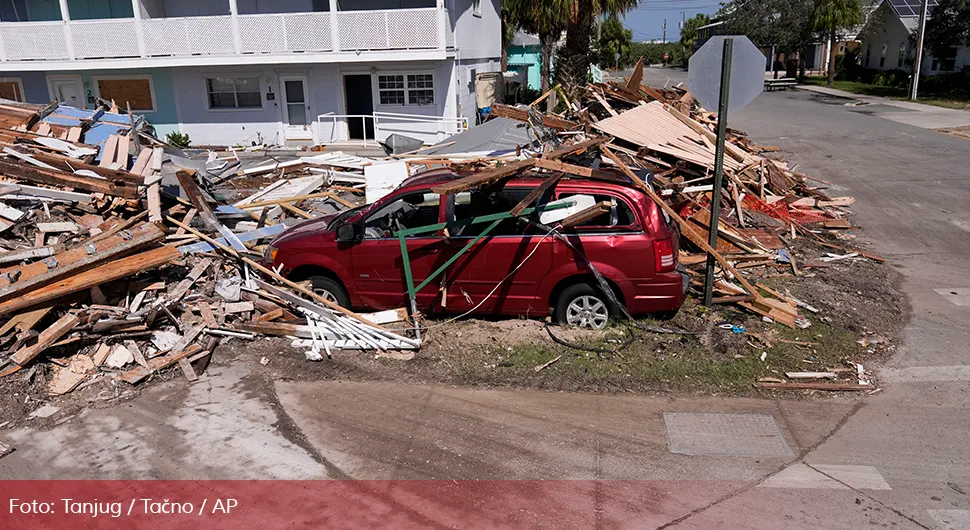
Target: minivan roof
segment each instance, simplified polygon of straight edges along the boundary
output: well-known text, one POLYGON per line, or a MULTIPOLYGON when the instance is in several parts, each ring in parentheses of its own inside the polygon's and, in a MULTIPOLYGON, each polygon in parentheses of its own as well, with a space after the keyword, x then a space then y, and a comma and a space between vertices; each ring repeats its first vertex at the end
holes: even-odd
MULTIPOLYGON (((428 170, 417 174, 405 180, 400 184, 399 188, 432 187, 468 176, 468 174, 457 173, 447 168, 428 170)), ((572 184, 584 182, 602 189, 606 189, 622 193, 632 191, 638 194, 642 194, 641 190, 637 189, 632 183, 627 181, 627 177, 613 168, 603 167, 601 170, 614 174, 617 178, 615 182, 576 176, 566 175, 566 181, 572 184)), ((543 181, 544 177, 528 174, 513 176, 508 182, 520 185, 537 185, 543 181)))

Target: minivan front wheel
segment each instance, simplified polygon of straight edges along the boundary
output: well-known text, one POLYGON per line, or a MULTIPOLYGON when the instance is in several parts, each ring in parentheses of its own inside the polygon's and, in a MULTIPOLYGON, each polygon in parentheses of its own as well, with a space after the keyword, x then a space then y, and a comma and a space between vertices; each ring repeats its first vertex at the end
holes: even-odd
POLYGON ((563 324, 578 327, 583 327, 600 330, 605 328, 610 318, 610 311, 608 303, 605 297, 591 286, 583 283, 570 286, 563 290, 558 299, 555 312, 556 320, 563 324))
POLYGON ((349 309, 350 305, 349 297, 345 289, 337 282, 330 278, 323 276, 313 276, 309 278, 311 282, 313 292, 328 301, 349 309))

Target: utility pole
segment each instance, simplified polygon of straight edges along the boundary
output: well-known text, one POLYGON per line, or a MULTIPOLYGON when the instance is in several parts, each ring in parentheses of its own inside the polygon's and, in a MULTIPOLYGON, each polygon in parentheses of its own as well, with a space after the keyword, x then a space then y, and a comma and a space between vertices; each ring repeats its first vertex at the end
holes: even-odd
MULTIPOLYGON (((664 19, 663 24, 663 33, 662 46, 662 50, 665 50, 666 38, 667 21, 668 20, 664 19)), ((666 67, 666 58, 664 58, 664 64, 666 67)))
MULTIPOLYGON (((682 20, 679 29, 681 37, 681 42, 683 43, 683 31, 686 26, 686 12, 682 10, 682 20)), ((682 44, 682 50, 683 60, 686 61, 687 59, 687 52, 686 45, 682 44)))
POLYGON ((925 30, 926 20, 928 8, 928 0, 922 0, 922 5, 919 20, 919 24, 915 52, 915 57, 910 94, 909 99, 913 101, 917 101, 918 85, 921 68, 925 30))

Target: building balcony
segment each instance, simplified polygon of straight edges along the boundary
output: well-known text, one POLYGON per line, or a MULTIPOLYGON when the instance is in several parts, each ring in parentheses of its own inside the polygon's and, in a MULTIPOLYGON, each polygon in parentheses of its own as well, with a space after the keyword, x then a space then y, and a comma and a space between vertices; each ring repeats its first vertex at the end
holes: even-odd
MULTIPOLYGON (((404 52, 414 58, 444 56, 447 49, 453 47, 453 33, 447 11, 439 0, 428 0, 432 7, 372 10, 361 9, 274 13, 239 13, 233 0, 226 7, 226 13, 207 16, 154 16, 138 0, 134 0, 130 17, 71 20, 69 14, 59 20, 0 22, 0 70, 39 70, 79 68, 132 67, 131 59, 138 59, 138 66, 178 66, 253 63, 289 63, 364 60, 404 52)), ((62 0, 62 14, 67 8, 67 0, 62 0)), ((324 7, 336 7, 335 1, 324 7)))

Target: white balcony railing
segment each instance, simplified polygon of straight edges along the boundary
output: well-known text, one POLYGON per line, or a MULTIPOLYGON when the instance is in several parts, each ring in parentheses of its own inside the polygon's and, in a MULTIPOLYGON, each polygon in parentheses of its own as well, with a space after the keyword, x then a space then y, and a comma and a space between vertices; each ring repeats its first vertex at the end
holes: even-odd
POLYGON ((44 22, 0 22, 0 61, 71 61, 82 62, 105 59, 208 56, 312 54, 321 53, 401 50, 444 49, 453 45, 453 36, 446 11, 435 8, 322 12, 129 19, 108 19, 44 22))

